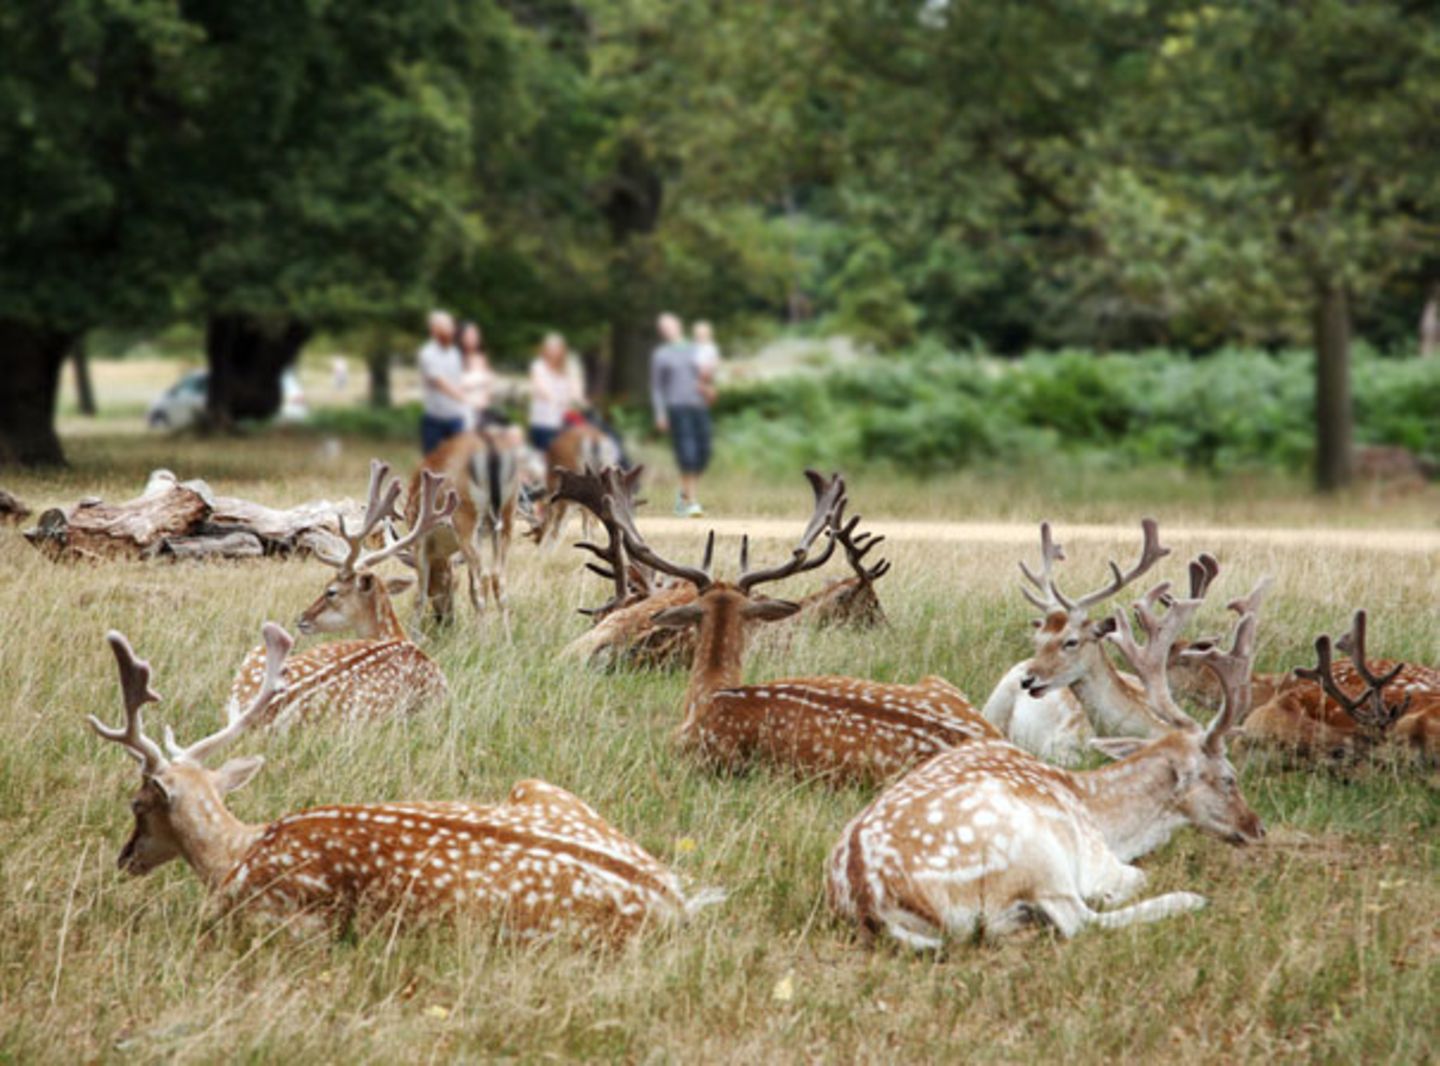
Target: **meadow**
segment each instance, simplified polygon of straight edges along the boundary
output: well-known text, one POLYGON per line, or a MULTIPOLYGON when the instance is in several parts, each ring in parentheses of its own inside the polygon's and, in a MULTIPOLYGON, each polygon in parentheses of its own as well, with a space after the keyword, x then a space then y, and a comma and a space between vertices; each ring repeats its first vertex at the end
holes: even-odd
MULTIPOLYGON (((267 618, 289 624, 322 589, 328 570, 314 562, 55 567, 9 529, 0 529, 1 714, 0 777, 0 1061, 371 1061, 466 1059, 671 1061, 1218 1060, 1433 1061, 1440 1046, 1440 805, 1436 778, 1412 767, 1373 763, 1338 772, 1287 768, 1261 755, 1238 759, 1244 790, 1270 831, 1263 844, 1241 850, 1188 831, 1143 861, 1155 892, 1189 888, 1211 899, 1198 914, 1064 942, 1041 930, 995 945, 955 943, 937 957, 862 942, 825 908, 821 866, 840 829, 870 795, 763 772, 716 778, 672 752, 683 674, 598 674, 555 653, 587 624, 575 611, 607 595, 569 548, 544 557, 524 543, 513 554, 514 640, 470 616, 425 641, 450 678, 451 701, 402 721, 245 738, 234 751, 264 754, 268 765, 230 808, 257 823, 318 802, 427 798, 500 801, 516 780, 537 776, 574 791, 695 886, 724 886, 729 901, 615 951, 516 945, 480 922, 395 937, 389 930, 304 939, 211 920, 199 882, 177 862, 139 881, 116 872, 135 767, 84 728, 85 713, 118 718, 120 703, 104 631, 119 628, 152 663, 163 702, 149 714, 186 740, 217 723, 233 672, 267 618)), ((1141 513, 1159 517, 1177 576, 1188 554, 1211 546, 1185 528, 1224 525, 1221 583, 1200 623, 1221 626, 1224 600, 1270 572, 1277 584, 1261 618, 1260 670, 1308 663, 1314 634, 1344 629, 1353 607, 1369 607, 1375 654, 1440 664, 1440 565, 1434 489, 1393 502, 1357 495, 1319 503, 1285 479, 1202 478, 1162 469, 1105 472, 1057 467, 948 476, 925 482, 857 471, 850 497, 877 529, 894 520, 1027 522, 1105 522, 1127 527, 1075 543, 1067 569, 1076 585, 1100 578, 1108 555, 1129 556, 1141 513), (1400 529, 1414 540, 1396 549, 1260 535, 1259 527, 1400 529)), ((901 681, 939 672, 978 700, 1028 646, 1029 609, 1017 592, 1015 562, 1035 549, 1006 541, 904 538, 887 545, 896 568, 879 586, 891 624, 875 633, 798 629, 789 643, 763 642, 749 658, 749 677, 835 672, 901 681)), ((67 441, 73 468, 54 476, 12 478, 4 485, 34 506, 134 496, 153 466, 207 479, 216 490, 278 503, 362 493, 371 444, 346 439, 337 450, 302 432, 215 443, 144 437, 104 424, 67 441)), ((707 503, 718 518, 793 517, 796 530, 809 508, 805 484, 728 467, 710 482, 707 503)), ((698 553, 701 523, 653 540, 671 554, 698 553)), ((673 487, 661 478, 646 510, 665 514, 673 487)), ((379 452, 408 471, 412 449, 392 442, 379 452)), ((733 538, 718 551, 721 572, 736 565, 733 538)), ((758 550, 781 553, 785 542, 766 535, 758 550)))

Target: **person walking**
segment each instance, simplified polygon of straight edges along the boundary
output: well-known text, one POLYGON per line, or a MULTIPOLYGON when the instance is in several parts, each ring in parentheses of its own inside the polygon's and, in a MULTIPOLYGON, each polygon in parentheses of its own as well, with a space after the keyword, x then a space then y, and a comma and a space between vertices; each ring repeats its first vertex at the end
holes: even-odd
POLYGON ((708 466, 711 453, 711 431, 710 416, 702 390, 702 372, 695 345, 685 340, 682 321, 675 315, 667 312, 659 316, 656 328, 662 343, 652 352, 650 383, 655 426, 661 434, 669 433, 680 477, 680 488, 676 498, 675 513, 679 516, 699 518, 704 512, 698 498, 699 479, 708 466))
POLYGON ((542 455, 566 427, 567 418, 576 417, 587 406, 583 373, 578 360, 571 360, 565 338, 560 333, 553 332, 546 335, 530 370, 530 387, 529 436, 532 447, 542 455))
POLYGON ((421 423, 421 438, 422 452, 427 455, 446 440, 465 430, 468 418, 468 407, 462 386, 463 366, 460 351, 455 345, 455 325, 451 315, 441 310, 432 311, 428 320, 430 339, 418 352, 418 362, 422 385, 423 412, 421 423))

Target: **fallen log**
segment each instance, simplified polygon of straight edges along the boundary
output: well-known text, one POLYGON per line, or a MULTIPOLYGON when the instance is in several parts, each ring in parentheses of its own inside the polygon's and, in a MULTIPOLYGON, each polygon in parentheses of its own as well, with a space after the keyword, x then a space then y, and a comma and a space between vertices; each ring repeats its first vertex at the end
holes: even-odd
POLYGON ((0 488, 0 524, 20 523, 32 513, 28 507, 12 494, 0 488))

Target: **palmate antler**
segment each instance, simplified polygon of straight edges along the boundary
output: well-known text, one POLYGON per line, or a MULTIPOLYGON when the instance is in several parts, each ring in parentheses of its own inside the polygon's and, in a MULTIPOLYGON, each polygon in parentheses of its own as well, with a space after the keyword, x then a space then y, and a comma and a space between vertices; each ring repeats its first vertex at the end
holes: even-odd
POLYGON ((1365 644, 1367 617, 1365 610, 1355 611, 1350 632, 1334 643, 1351 659, 1357 674, 1365 685, 1358 697, 1351 698, 1338 683, 1333 675, 1332 644, 1329 635, 1320 635, 1315 642, 1317 668, 1295 668, 1295 676, 1319 683, 1326 694, 1332 699, 1358 724, 1374 734, 1383 734, 1408 710, 1411 700, 1409 693, 1399 704, 1386 703, 1383 690, 1401 673, 1406 664, 1398 663, 1383 675, 1377 676, 1370 671, 1366 657, 1365 644))
POLYGON ((715 539, 713 531, 708 535, 703 564, 699 569, 672 562, 659 555, 645 543, 636 526, 633 510, 633 502, 626 492, 612 492, 607 490, 601 501, 601 517, 607 528, 617 530, 630 557, 653 570, 693 584, 701 593, 714 583, 709 571, 712 565, 715 539))
POLYGON ((1054 575, 1054 563, 1066 559, 1063 550, 1053 539, 1048 521, 1041 524, 1041 570, 1038 575, 1022 562, 1020 566, 1025 579, 1039 590, 1039 595, 1022 586, 1022 592, 1033 605, 1045 611, 1061 608, 1072 613, 1081 614, 1100 603, 1113 597, 1153 568, 1155 564, 1171 553, 1171 549, 1162 545, 1159 540, 1158 524, 1154 518, 1144 518, 1141 523, 1143 541, 1140 556, 1128 571, 1123 571, 1114 559, 1108 562, 1113 577, 1104 586, 1073 599, 1066 596, 1059 587, 1054 575))
POLYGON ((737 581, 738 588, 747 593, 762 584, 778 581, 822 566, 832 555, 836 544, 838 519, 845 502, 845 487, 843 479, 838 473, 827 479, 814 470, 805 470, 805 476, 810 482, 815 499, 811 517, 794 549, 789 560, 777 566, 753 571, 749 569, 748 548, 748 537, 742 538, 740 569, 741 574, 737 581), (810 553, 815 541, 823 531, 828 533, 826 546, 818 556, 811 557, 810 553))
POLYGON ((390 522, 401 518, 396 506, 402 491, 399 478, 390 479, 390 465, 380 460, 372 458, 365 513, 358 530, 350 531, 343 515, 338 516, 340 535, 347 545, 347 554, 342 560, 326 559, 328 563, 348 575, 373 566, 388 558, 398 557, 413 566, 408 550, 424 535, 450 518, 459 506, 459 497, 453 489, 447 491, 442 503, 439 493, 445 478, 428 470, 422 472, 422 495, 420 511, 415 523, 404 536, 397 538, 390 533, 390 522), (385 534, 383 547, 366 553, 364 545, 377 529, 383 529, 385 534))
MULTIPOLYGON (((1223 701, 1221 709, 1206 728, 1203 749, 1212 754, 1218 754, 1228 733, 1242 724, 1251 709, 1253 668, 1257 617, 1253 610, 1242 610, 1234 628, 1230 651, 1223 651, 1217 646, 1189 649, 1181 653, 1183 657, 1203 664, 1211 670, 1221 687, 1223 701)), ((1246 601, 1233 601, 1232 605, 1258 606, 1259 594, 1266 582, 1262 582, 1246 601)))

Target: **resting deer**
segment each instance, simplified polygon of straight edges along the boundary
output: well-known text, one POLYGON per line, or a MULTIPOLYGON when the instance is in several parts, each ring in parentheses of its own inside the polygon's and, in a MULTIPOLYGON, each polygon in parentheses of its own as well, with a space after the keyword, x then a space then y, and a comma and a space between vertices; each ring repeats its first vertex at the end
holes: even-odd
POLYGON ((478 618, 483 613, 487 600, 495 604, 508 624, 508 597, 505 580, 509 549, 512 542, 521 488, 519 450, 484 434, 469 432, 454 436, 427 455, 411 479, 406 507, 407 517, 413 524, 421 498, 421 481, 427 472, 440 478, 457 496, 459 502, 448 525, 438 526, 422 539, 413 557, 419 578, 417 618, 423 621, 427 615, 446 623, 454 619, 454 579, 451 561, 457 552, 463 557, 467 571, 469 598, 478 618))
MULTIPOLYGON (((1138 560, 1127 572, 1111 561, 1111 579, 1104 586, 1072 600, 1061 591, 1054 577, 1054 563, 1066 559, 1061 545, 1053 539, 1049 522, 1041 524, 1041 564, 1039 574, 1021 562, 1021 573, 1034 590, 1021 584, 1022 595, 1044 613, 1035 623, 1034 656, 1015 665, 1002 678, 983 707, 982 715, 1018 746, 1051 761, 1070 766, 1079 761, 1093 734, 1152 736, 1158 728, 1137 682, 1117 671, 1104 651, 1103 642, 1116 625, 1111 617, 1092 620, 1089 612, 1143 576, 1171 551, 1160 544, 1157 522, 1148 518, 1142 521, 1142 549, 1138 560)), ((1206 567, 1215 567, 1214 560, 1203 555, 1206 567)), ((1206 584, 1215 575, 1207 570, 1206 584)))
POLYGON ((951 745, 998 735, 949 682, 931 676, 914 685, 886 684, 845 677, 805 677, 742 685, 742 666, 748 631, 754 623, 788 618, 800 608, 795 602, 758 597, 757 589, 823 565, 836 546, 832 520, 843 497, 843 481, 837 477, 830 482, 807 470, 815 495, 814 512, 788 561, 769 569, 749 569, 748 538, 742 540, 739 577, 734 583, 715 581, 709 573, 715 538, 708 538, 704 563, 700 569, 679 565, 658 555, 641 539, 625 501, 606 497, 606 514, 618 524, 628 555, 643 564, 691 584, 698 591, 693 601, 657 613, 656 625, 699 628, 683 721, 677 735, 680 746, 723 768, 738 769, 758 760, 805 775, 822 775, 832 781, 880 781, 951 745), (816 556, 810 553, 822 531, 828 531, 825 549, 816 556))
POLYGON ((1316 638, 1316 668, 1296 668, 1267 701, 1259 705, 1247 721, 1242 735, 1246 744, 1279 747, 1301 757, 1345 756, 1389 746, 1434 759, 1440 756, 1440 670, 1386 660, 1367 659, 1366 648, 1367 613, 1361 609, 1355 613, 1349 634, 1334 643, 1327 634, 1316 638), (1346 653, 1349 662, 1333 662, 1332 646, 1346 653))
POLYGON ((219 732, 181 749, 166 729, 166 752, 144 732, 143 705, 156 700, 149 663, 137 659, 125 637, 112 631, 108 638, 118 664, 125 709, 125 725, 112 729, 91 715, 88 722, 98 735, 119 745, 140 763, 142 782, 131 803, 136 827, 117 859, 121 870, 140 876, 177 857, 184 858, 224 910, 319 927, 381 917, 409 924, 467 912, 497 919, 511 932, 527 937, 565 933, 623 939, 648 921, 672 919, 709 899, 686 900, 674 875, 572 794, 539 780, 520 781, 503 804, 486 806, 457 802, 404 802, 362 805, 333 804, 293 813, 266 824, 245 824, 228 811, 223 797, 250 781, 264 761, 258 756, 230 760, 216 770, 206 766, 208 759, 250 728, 283 693, 282 669, 291 639, 277 626, 267 623, 265 679, 254 700, 219 732))
POLYGON ((1187 653, 1216 673, 1225 697, 1222 708, 1206 728, 1183 714, 1169 694, 1164 672, 1175 635, 1200 605, 1199 599, 1171 600, 1162 584, 1135 606, 1148 642, 1140 646, 1124 613, 1119 616, 1114 638, 1146 687, 1159 737, 1094 739, 1092 746, 1119 760, 1099 769, 1077 773, 1050 766, 1004 741, 977 741, 942 753, 890 786, 846 827, 827 864, 827 890, 833 909, 869 933, 884 931, 914 949, 938 948, 946 936, 1002 936, 1038 917, 1068 938, 1089 925, 1113 928, 1198 909, 1205 899, 1190 892, 1175 892, 1104 912, 1094 907, 1124 903, 1141 890, 1146 876, 1132 861, 1164 844, 1176 830, 1187 824, 1237 845, 1261 839, 1264 826, 1244 800, 1225 752, 1225 736, 1247 713, 1255 626, 1253 614, 1240 617, 1229 652, 1212 647, 1187 653))
POLYGON ((857 532, 861 517, 857 515, 845 520, 842 514, 836 514, 835 538, 843 550, 847 561, 854 573, 851 577, 833 580, 823 588, 800 601, 802 612, 812 617, 820 624, 870 628, 886 624, 886 616, 875 589, 875 583, 892 568, 888 559, 882 559, 872 565, 865 564, 865 557, 883 541, 884 537, 865 532, 857 532))
MULTIPOLYGON (((344 559, 325 560, 338 571, 318 598, 302 613, 296 626, 301 634, 356 632, 359 638, 322 644, 290 659, 286 692, 271 703, 256 723, 284 729, 297 721, 323 714, 350 722, 408 712, 445 697, 448 690, 442 669, 410 640, 396 615, 390 596, 411 584, 407 578, 388 582, 374 571, 379 562, 402 553, 445 522, 456 509, 454 493, 439 504, 440 478, 427 472, 415 521, 405 536, 373 551, 365 551, 366 542, 393 514, 400 490, 398 479, 389 479, 389 465, 373 460, 365 515, 360 528, 352 533, 340 519, 340 532, 349 549, 344 559)), ((229 705, 232 712, 254 700, 264 681, 265 648, 259 646, 247 656, 232 686, 229 705)))
MULTIPOLYGON (((541 528, 535 533, 537 542, 544 549, 551 549, 558 543, 567 520, 572 501, 556 494, 560 484, 560 470, 582 475, 589 471, 599 471, 619 465, 621 458, 620 451, 614 440, 592 424, 586 422, 570 426, 557 436, 546 451, 546 477, 547 503, 543 511, 541 528)), ((585 536, 589 537, 590 519, 582 508, 582 527, 585 536)))

